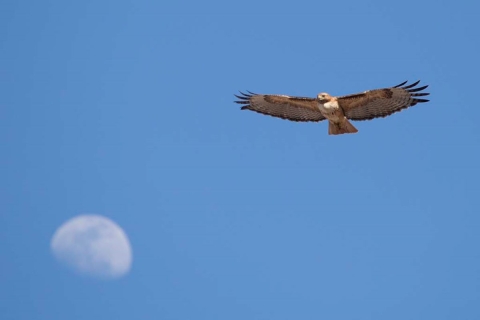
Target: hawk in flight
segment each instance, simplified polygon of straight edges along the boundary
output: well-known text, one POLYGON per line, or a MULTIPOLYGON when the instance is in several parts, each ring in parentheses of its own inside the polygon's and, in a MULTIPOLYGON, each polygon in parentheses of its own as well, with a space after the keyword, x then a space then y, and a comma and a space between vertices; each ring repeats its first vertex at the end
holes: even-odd
POLYGON ((319 93, 316 98, 281 95, 255 94, 251 92, 247 94, 240 92, 241 96, 235 95, 239 100, 235 103, 243 104, 240 110, 249 110, 275 117, 298 122, 316 122, 329 120, 328 135, 334 135, 359 132, 348 120, 359 121, 385 117, 417 104, 430 101, 419 97, 430 95, 423 91, 428 85, 416 87, 420 81, 407 85, 407 81, 393 87, 369 90, 364 92, 341 96, 332 96, 327 93, 319 93))

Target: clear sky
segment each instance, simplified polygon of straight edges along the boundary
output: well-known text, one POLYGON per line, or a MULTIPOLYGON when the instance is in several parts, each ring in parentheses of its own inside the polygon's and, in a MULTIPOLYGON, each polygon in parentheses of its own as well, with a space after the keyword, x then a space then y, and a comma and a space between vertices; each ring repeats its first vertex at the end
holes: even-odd
POLYGON ((480 319, 479 125, 479 5, 465 1, 241 1, 20 1, 6 0, 0 6, 0 319, 174 319, 178 320, 329 319, 480 319), (241 110, 233 95, 240 90, 314 97, 319 92, 341 95, 398 84, 406 80, 429 84, 430 101, 384 119, 353 123, 360 131, 354 135, 328 136, 327 123, 295 123, 241 110), (56 262, 49 249, 53 232, 67 220, 82 213, 100 214, 117 222, 129 236, 134 254, 131 272, 116 281, 102 281, 78 275, 56 262))

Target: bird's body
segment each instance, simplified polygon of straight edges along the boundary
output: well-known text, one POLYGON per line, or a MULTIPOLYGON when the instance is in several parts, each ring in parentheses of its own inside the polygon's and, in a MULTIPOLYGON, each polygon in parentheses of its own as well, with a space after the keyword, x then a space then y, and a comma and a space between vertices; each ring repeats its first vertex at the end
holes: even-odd
POLYGON ((328 120, 329 124, 328 132, 330 135, 334 135, 344 133, 354 133, 359 132, 347 119, 343 110, 340 106, 337 98, 331 96, 327 93, 322 93, 317 96, 317 106, 320 111, 324 117, 328 120))
POLYGON ((326 93, 319 93, 316 98, 300 97, 281 95, 263 95, 251 93, 239 96, 234 95, 241 100, 235 102, 245 105, 240 109, 254 111, 259 113, 297 122, 319 121, 328 120, 329 124, 328 134, 333 135, 359 132, 348 120, 370 120, 376 118, 385 117, 414 105, 430 101, 417 97, 430 95, 421 91, 429 86, 415 87, 419 81, 405 87, 406 81, 396 86, 387 88, 370 90, 359 93, 344 96, 334 97, 326 93))
POLYGON ((344 118, 344 114, 340 107, 339 107, 337 99, 333 99, 329 101, 324 103, 321 102, 317 102, 317 104, 318 108, 324 117, 329 120, 334 122, 339 121, 343 116, 344 118))

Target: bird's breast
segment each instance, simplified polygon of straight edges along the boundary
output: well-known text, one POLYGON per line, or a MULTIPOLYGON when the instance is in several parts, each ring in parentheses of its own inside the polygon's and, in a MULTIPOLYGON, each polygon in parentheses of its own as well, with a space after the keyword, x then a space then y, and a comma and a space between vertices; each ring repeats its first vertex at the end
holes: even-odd
POLYGON ((342 114, 337 101, 332 101, 321 104, 323 103, 318 103, 318 107, 321 113, 328 119, 333 121, 337 121, 342 114))

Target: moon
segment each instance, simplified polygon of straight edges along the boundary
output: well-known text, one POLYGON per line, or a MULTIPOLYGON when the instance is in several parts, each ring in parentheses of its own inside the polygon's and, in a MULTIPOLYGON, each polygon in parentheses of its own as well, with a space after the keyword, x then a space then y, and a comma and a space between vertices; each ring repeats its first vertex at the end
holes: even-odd
POLYGON ((111 220, 103 216, 91 214, 83 214, 75 217, 67 221, 56 230, 51 240, 51 249, 53 254, 58 261, 79 273, 98 278, 105 279, 112 279, 119 278, 126 275, 130 271, 132 262, 132 251, 130 243, 126 234, 121 227, 111 220))

